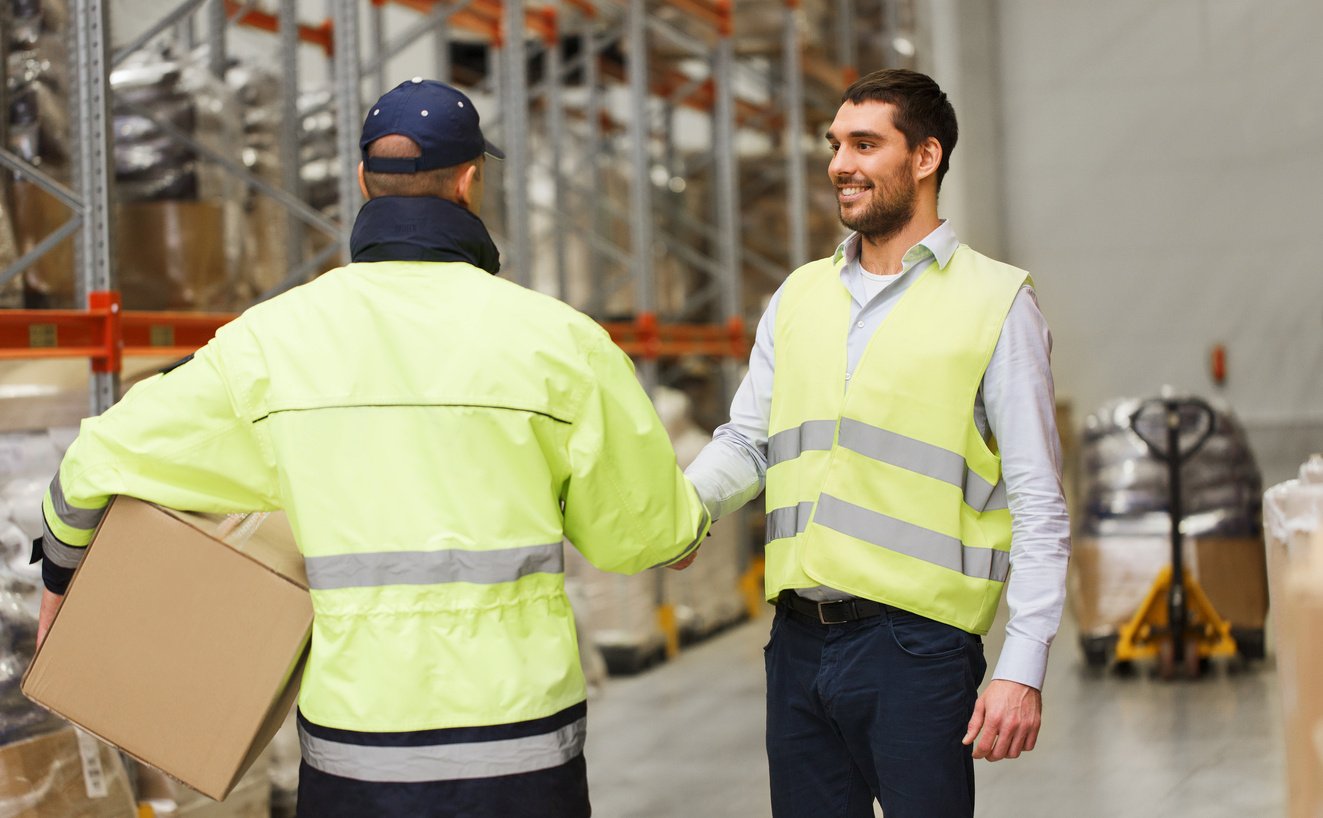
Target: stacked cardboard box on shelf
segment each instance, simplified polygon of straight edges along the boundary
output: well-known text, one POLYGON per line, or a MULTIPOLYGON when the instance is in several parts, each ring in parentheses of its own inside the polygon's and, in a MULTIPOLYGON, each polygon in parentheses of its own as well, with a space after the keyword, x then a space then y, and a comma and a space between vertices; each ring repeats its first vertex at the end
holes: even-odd
POLYGON ((138 814, 127 773, 118 753, 92 737, 80 733, 71 725, 61 729, 0 747, 0 814, 8 818, 135 818, 138 814))

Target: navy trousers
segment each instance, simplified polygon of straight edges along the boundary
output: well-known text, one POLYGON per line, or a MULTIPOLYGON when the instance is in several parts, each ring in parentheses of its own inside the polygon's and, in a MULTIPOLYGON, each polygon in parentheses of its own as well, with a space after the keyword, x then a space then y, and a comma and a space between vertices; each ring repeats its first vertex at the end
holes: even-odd
POLYGON ((872 801, 878 799, 887 818, 965 818, 974 814, 974 786, 972 748, 961 745, 986 667, 980 638, 956 628, 892 607, 883 615, 841 624, 826 625, 778 606, 765 654, 767 677, 767 743, 773 818, 873 818, 872 801))

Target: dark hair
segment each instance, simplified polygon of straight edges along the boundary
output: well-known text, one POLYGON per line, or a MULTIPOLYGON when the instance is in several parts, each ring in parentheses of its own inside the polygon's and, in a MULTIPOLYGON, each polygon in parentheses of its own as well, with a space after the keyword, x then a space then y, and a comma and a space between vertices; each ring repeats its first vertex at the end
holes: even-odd
MULTIPOLYGON (((364 182, 370 196, 404 196, 408 197, 429 196, 447 197, 460 174, 469 165, 479 161, 476 159, 449 167, 400 174, 364 171, 364 182)), ((367 154, 373 157, 400 158, 413 158, 421 156, 421 148, 411 139, 402 135, 392 134, 381 137, 369 144, 367 154)))
POLYGON ((949 167, 949 160, 958 139, 958 127, 955 112, 947 96, 930 76, 906 69, 886 69, 873 72, 855 81, 844 93, 841 102, 857 104, 869 101, 890 103, 895 109, 893 125, 905 135, 908 147, 912 150, 929 137, 936 137, 942 149, 942 156, 936 175, 938 190, 949 167))

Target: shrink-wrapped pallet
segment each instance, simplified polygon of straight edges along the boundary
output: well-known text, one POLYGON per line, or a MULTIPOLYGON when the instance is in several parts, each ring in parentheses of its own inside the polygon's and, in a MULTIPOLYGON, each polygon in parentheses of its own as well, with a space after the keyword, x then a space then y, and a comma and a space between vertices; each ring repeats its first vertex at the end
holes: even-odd
POLYGON ((242 187, 218 166, 170 131, 179 131, 204 147, 237 163, 240 157, 237 105, 232 92, 195 57, 175 59, 161 53, 139 52, 111 73, 116 197, 119 203, 115 220, 117 263, 125 309, 230 311, 240 306, 236 296, 237 272, 243 260, 238 223, 242 187))
MULTIPOLYGON (((68 9, 62 0, 16 0, 3 3, 1 35, 6 41, 5 92, 6 149, 62 184, 70 184, 69 82, 68 9)), ((73 307, 73 237, 68 237, 34 262, 14 282, 12 291, 7 290, 5 306, 73 307)), ((26 254, 74 215, 70 209, 29 181, 16 179, 9 192, 14 210, 10 215, 15 258, 26 254)))
POLYGON ((1288 813, 1291 818, 1317 818, 1323 814, 1323 688, 1318 681, 1323 677, 1323 641, 1318 640, 1318 628, 1323 625, 1323 455, 1314 455, 1301 469, 1298 478, 1270 488, 1264 498, 1266 544, 1272 605, 1287 752, 1288 813))

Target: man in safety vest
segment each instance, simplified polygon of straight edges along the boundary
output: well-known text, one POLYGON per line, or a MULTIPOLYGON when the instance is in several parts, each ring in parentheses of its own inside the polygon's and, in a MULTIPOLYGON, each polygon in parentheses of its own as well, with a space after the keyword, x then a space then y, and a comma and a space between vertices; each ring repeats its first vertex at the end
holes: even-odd
POLYGON ((827 135, 834 157, 827 169, 837 192, 840 221, 854 231, 831 256, 800 267, 779 287, 759 325, 747 375, 731 406, 731 417, 686 472, 716 518, 767 490, 766 597, 778 606, 767 651, 767 739, 773 812, 776 818, 869 817, 876 798, 888 818, 970 816, 974 805, 973 758, 1013 758, 1036 745, 1048 648, 1060 622, 1069 539, 1049 360, 1050 338, 1027 273, 985 257, 959 242, 952 226, 937 215, 937 195, 958 135, 955 114, 944 93, 929 77, 891 69, 866 76, 849 87, 827 135), (982 696, 976 692, 986 669, 980 636, 989 630, 1007 578, 1011 616, 999 664, 982 696))
POLYGON ((482 199, 485 154, 502 155, 484 139, 472 101, 449 85, 417 79, 394 88, 368 110, 361 140, 360 184, 367 199, 352 232, 352 263, 245 312, 187 362, 133 388, 117 406, 84 424, 45 497, 43 634, 110 498, 118 493, 185 510, 220 513, 284 508, 305 558, 315 617, 297 714, 302 750, 298 814, 312 818, 590 815, 584 757, 586 693, 563 576, 563 537, 603 570, 626 572, 688 563, 711 519, 677 466, 668 438, 628 359, 598 324, 562 303, 497 277, 499 254, 477 213, 482 199))

